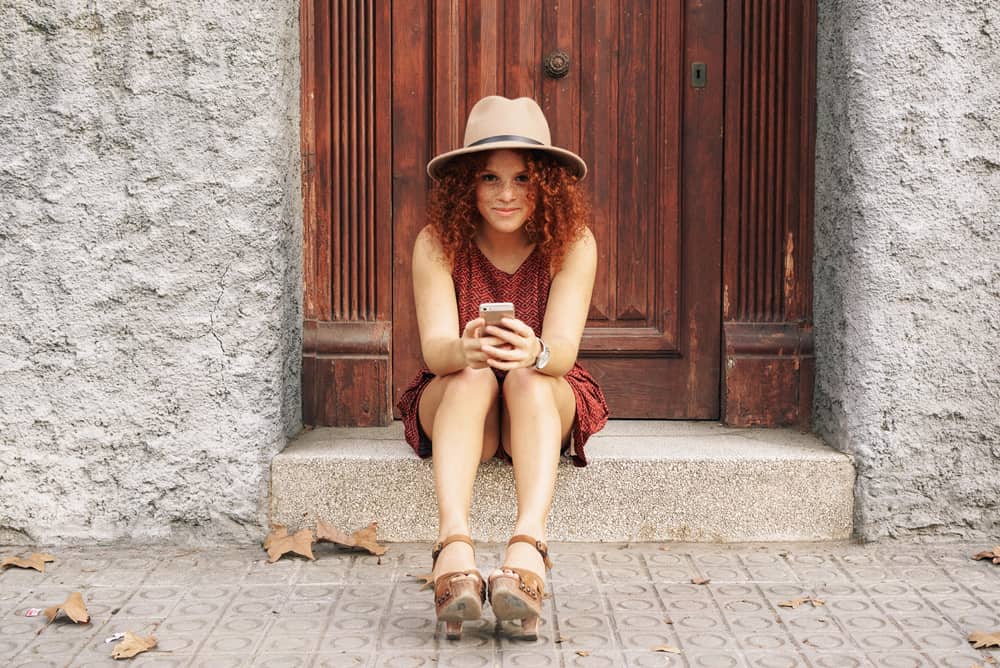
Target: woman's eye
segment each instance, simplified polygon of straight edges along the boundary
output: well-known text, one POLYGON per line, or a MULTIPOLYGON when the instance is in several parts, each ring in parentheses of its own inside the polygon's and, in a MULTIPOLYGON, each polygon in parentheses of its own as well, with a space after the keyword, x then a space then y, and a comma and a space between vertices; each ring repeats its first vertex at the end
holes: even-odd
POLYGON ((497 180, 497 179, 496 175, 490 174, 483 174, 482 173, 481 178, 484 182, 493 182, 497 180))
POLYGON ((526 174, 522 174, 515 177, 515 182, 521 184, 525 184, 530 181, 530 177, 526 174))

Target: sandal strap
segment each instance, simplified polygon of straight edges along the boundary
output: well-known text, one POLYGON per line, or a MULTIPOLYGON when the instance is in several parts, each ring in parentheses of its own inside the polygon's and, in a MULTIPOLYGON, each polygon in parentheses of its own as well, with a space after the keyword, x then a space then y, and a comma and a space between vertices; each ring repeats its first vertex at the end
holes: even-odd
POLYGON ((546 568, 551 570, 553 566, 548 554, 548 549, 545 543, 531 536, 523 534, 519 534, 512 537, 507 544, 509 546, 515 543, 526 543, 532 545, 540 553, 543 558, 543 563, 546 568))
POLYGON ((455 542, 462 542, 467 544, 474 549, 474 544, 470 536, 461 534, 455 534, 448 537, 434 545, 432 552, 432 568, 435 563, 439 555, 444 548, 455 542))

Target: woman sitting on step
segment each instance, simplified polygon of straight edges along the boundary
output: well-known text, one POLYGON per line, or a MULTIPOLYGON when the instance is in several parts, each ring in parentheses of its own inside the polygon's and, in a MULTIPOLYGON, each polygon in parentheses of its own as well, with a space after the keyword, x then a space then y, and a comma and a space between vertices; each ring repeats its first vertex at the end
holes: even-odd
POLYGON ((408 442, 422 458, 432 455, 439 519, 439 539, 433 550, 436 614, 452 640, 461 636, 462 622, 480 617, 488 586, 490 602, 497 620, 520 620, 524 638, 537 638, 546 567, 550 567, 544 536, 561 452, 571 452, 576 464, 585 466, 584 446, 589 436, 604 426, 608 414, 604 396, 594 379, 576 361, 593 289, 597 256, 594 238, 587 226, 588 207, 577 181, 587 173, 584 161, 569 151, 552 146, 547 121, 535 101, 491 96, 478 101, 469 114, 463 147, 435 157, 427 166, 434 181, 428 204, 428 222, 416 239, 413 255, 414 292, 424 367, 401 397, 399 405, 408 442), (497 455, 513 463, 517 502, 517 519, 502 565, 484 581, 476 566, 469 516, 477 467, 497 455), (514 314, 491 325, 480 315, 482 303, 511 302, 514 314))

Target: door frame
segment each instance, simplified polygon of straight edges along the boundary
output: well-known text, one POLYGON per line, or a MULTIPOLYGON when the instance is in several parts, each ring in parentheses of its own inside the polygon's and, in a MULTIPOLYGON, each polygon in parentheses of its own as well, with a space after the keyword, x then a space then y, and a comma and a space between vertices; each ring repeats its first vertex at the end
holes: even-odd
MULTIPOLYGON (((313 425, 382 426, 392 421, 391 334, 392 216, 422 214, 418 211, 399 211, 392 208, 392 133, 430 126, 432 109, 405 121, 392 117, 392 79, 427 63, 391 61, 392 51, 407 52, 406 39, 418 39, 421 22, 393 14, 394 10, 421 13, 408 2, 394 9, 392 0, 301 0, 301 149, 302 153, 304 304, 302 377, 303 421, 313 425)), ((726 0, 724 70, 721 83, 725 88, 722 224, 722 371, 720 379, 721 422, 732 425, 810 425, 813 373, 812 318, 812 263, 815 114, 816 0, 778 0, 769 4, 726 0)), ((401 166, 416 175, 405 187, 424 188, 423 163, 401 166)), ((683 69, 690 73, 696 53, 683 69)))

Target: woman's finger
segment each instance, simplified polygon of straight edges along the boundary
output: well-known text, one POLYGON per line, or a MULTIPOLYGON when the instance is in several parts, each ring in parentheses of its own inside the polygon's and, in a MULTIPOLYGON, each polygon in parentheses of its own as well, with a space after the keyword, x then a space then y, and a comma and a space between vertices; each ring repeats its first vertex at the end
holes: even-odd
POLYGON ((484 346, 483 350, 491 358, 496 360, 516 362, 523 361, 526 357, 524 351, 518 348, 503 348, 492 346, 484 346))
POLYGON ((493 358, 487 358, 487 364, 492 368, 508 371, 524 366, 521 362, 515 361, 503 361, 493 358))
POLYGON ((483 335, 478 339, 481 345, 481 346, 486 345, 497 347, 501 347, 509 345, 507 341, 494 336, 487 336, 483 335))
POLYGON ((501 322, 505 328, 516 333, 523 337, 530 338, 535 334, 529 326, 519 319, 515 318, 503 317, 501 322))
POLYGON ((486 321, 482 318, 477 318, 469 321, 466 325, 463 331, 463 337, 471 337, 476 335, 475 330, 484 326, 486 321))
MULTIPOLYGON (((516 347, 526 346, 533 337, 533 334, 526 337, 519 333, 506 328, 491 325, 484 328, 484 333, 490 336, 498 338, 516 347)), ((527 331, 531 332, 530 327, 527 331)))

